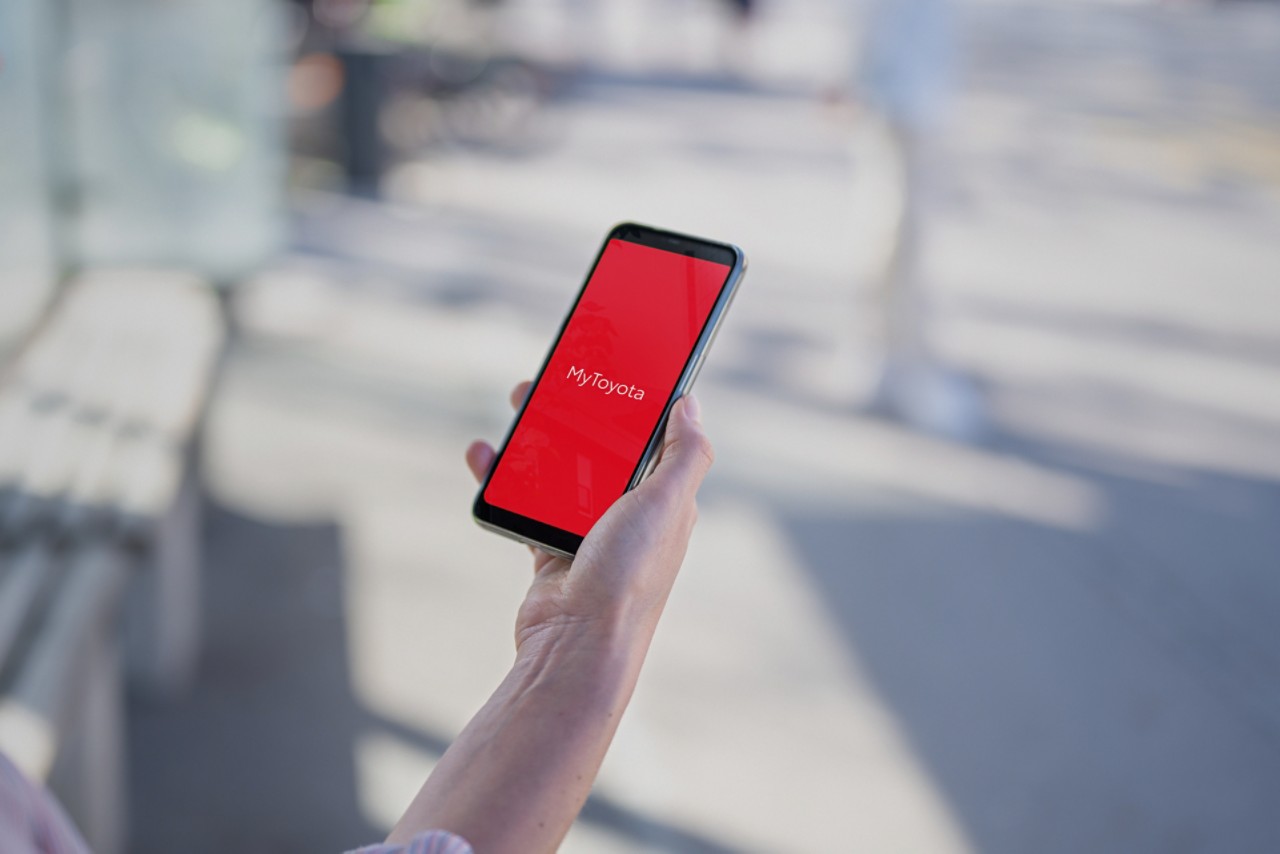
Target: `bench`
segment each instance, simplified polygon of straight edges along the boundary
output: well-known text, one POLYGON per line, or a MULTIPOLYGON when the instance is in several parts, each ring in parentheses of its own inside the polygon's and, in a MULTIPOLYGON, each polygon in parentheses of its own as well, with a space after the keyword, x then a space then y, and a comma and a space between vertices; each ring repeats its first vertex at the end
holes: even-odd
POLYGON ((125 847, 124 696, 126 679, 142 690, 165 696, 180 692, 193 676, 200 638, 199 499, 196 459, 200 425, 224 341, 224 325, 215 293, 192 275, 162 271, 119 270, 84 274, 66 287, 37 332, 0 373, 0 747, 28 776, 51 787, 98 854, 115 854, 125 847))

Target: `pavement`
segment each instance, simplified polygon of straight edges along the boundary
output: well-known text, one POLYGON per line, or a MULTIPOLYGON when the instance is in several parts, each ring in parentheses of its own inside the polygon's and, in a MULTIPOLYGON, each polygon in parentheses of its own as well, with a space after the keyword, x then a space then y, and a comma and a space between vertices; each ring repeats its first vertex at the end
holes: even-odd
POLYGON ((698 385, 706 426, 718 450, 692 547, 637 691, 589 804, 562 849, 567 852, 1256 852, 1280 850, 1280 162, 1280 9, 1271 4, 1173 5, 984 2, 962 6, 969 57, 926 239, 924 268, 935 297, 928 338, 948 363, 982 383, 992 431, 978 444, 950 443, 859 412, 876 212, 864 189, 879 164, 858 123, 814 94, 839 75, 839 10, 815 1, 769 7, 752 49, 756 77, 712 75, 660 38, 647 48, 600 41, 590 69, 540 112, 530 144, 514 151, 442 146, 397 168, 378 203, 314 189, 296 194, 294 246, 236 295, 240 325, 206 430, 207 647, 197 685, 173 703, 135 702, 130 715, 135 851, 329 852, 380 838, 512 661, 512 620, 528 579, 526 553, 471 524, 463 450, 472 437, 501 438, 509 388, 533 372, 601 236, 614 221, 635 219, 739 242, 752 268, 698 385))

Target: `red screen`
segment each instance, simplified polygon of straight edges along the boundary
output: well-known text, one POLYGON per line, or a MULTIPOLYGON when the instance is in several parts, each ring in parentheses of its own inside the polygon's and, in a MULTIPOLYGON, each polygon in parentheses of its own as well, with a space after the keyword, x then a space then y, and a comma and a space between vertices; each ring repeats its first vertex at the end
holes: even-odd
POLYGON ((625 489, 731 270, 730 266, 620 240, 609 240, 484 493, 489 504, 583 536, 625 489))

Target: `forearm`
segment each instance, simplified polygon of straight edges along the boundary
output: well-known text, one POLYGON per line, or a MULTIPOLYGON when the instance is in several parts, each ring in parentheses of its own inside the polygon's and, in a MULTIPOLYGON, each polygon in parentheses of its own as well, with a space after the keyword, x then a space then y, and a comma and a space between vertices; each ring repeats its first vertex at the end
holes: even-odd
POLYGON ((553 851, 558 845, 586 798, 635 685, 652 632, 650 626, 606 627, 585 624, 545 633, 522 644, 515 665, 502 684, 449 748, 388 840, 403 843, 422 830, 436 827, 463 835, 482 854, 553 851))

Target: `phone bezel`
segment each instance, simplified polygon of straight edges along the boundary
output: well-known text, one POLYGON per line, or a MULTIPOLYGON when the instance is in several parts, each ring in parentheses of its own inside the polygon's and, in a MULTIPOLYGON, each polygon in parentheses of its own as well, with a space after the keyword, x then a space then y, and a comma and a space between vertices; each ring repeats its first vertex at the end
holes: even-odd
POLYGON ((745 253, 735 245, 625 221, 614 226, 603 240, 587 273, 548 350, 524 400, 518 408, 473 504, 473 518, 481 527, 552 553, 572 559, 583 540, 582 536, 490 504, 484 497, 493 473, 501 461, 516 427, 524 416, 525 410, 568 326, 611 240, 618 239, 727 265, 730 269, 710 313, 671 393, 666 401, 626 488, 629 492, 644 479, 661 444, 667 419, 674 402, 691 388, 728 307, 736 293, 746 266, 745 253))

